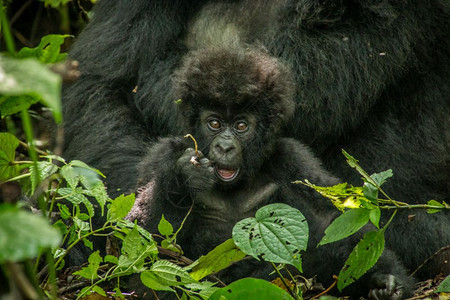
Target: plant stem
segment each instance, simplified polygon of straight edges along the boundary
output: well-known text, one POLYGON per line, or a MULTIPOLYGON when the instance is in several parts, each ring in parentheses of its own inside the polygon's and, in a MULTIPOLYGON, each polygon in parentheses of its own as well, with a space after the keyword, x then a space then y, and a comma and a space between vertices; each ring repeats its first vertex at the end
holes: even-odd
POLYGON ((299 298, 293 291, 290 286, 286 283, 285 279, 279 271, 275 264, 272 262, 270 262, 275 271, 288 291, 293 298, 299 300, 299 298))
POLYGON ((9 24, 6 14, 3 8, 4 4, 3 5, 3 0, 0 0, 0 22, 1 22, 0 26, 3 32, 3 38, 5 41, 6 47, 9 53, 13 56, 17 55, 16 54, 14 42, 14 40, 12 36, 9 24))

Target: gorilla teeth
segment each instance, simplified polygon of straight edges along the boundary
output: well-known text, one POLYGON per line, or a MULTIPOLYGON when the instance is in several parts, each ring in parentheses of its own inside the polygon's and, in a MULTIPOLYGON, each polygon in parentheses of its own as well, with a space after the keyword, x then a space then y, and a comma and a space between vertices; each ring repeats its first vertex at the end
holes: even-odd
POLYGON ((219 178, 224 181, 230 181, 234 180, 237 176, 239 172, 239 169, 235 170, 223 169, 216 167, 216 172, 219 178))

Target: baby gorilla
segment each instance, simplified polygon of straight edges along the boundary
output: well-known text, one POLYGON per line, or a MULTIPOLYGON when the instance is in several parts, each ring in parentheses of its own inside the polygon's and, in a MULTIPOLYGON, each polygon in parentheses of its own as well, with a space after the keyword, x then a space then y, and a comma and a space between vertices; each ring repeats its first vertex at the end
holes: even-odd
MULTIPOLYGON (((303 256, 303 268, 307 276, 319 275, 319 281, 329 285, 333 274, 337 274, 360 236, 327 246, 316 247, 325 229, 337 215, 336 209, 309 188, 290 182, 305 178, 318 185, 326 186, 335 185, 339 181, 322 168, 320 163, 302 143, 290 138, 281 138, 281 128, 294 112, 294 79, 289 69, 262 50, 237 48, 221 49, 209 48, 189 53, 185 58, 181 67, 174 75, 174 99, 181 99, 178 104, 185 132, 193 135, 198 143, 198 153, 193 149, 191 140, 181 137, 161 138, 151 149, 148 157, 139 168, 141 187, 136 203, 128 217, 132 220, 137 219, 140 224, 151 232, 155 232, 162 213, 177 228, 191 207, 192 211, 178 236, 178 241, 187 256, 194 259, 207 252, 230 237, 234 224, 244 218, 254 216, 256 210, 269 203, 285 203, 299 209, 306 217, 310 230, 309 249, 303 256)), ((411 282, 393 254, 387 248, 379 263, 361 280, 343 292, 358 297, 370 293, 374 299, 398 299, 409 290, 411 282)), ((246 260, 218 274, 226 282, 249 276, 267 278, 271 270, 269 264, 252 260, 246 260)))

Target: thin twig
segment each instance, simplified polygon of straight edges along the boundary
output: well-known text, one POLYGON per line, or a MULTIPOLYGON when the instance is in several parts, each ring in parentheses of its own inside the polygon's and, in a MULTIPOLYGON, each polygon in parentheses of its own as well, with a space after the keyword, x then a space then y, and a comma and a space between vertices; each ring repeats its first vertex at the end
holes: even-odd
POLYGON ((320 293, 312 297, 311 300, 315 299, 322 296, 323 295, 325 295, 327 293, 337 284, 338 278, 336 275, 333 275, 333 277, 335 280, 329 287, 320 293))
POLYGON ((427 259, 418 267, 411 273, 411 277, 412 276, 418 272, 421 269, 435 257, 440 253, 442 252, 450 249, 450 245, 448 245, 441 248, 432 255, 427 259))

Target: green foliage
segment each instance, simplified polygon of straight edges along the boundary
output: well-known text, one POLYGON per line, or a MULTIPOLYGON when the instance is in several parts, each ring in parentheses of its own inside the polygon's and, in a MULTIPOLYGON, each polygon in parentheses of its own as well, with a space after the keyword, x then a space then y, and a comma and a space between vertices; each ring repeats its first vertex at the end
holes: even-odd
POLYGON ((235 243, 243 252, 259 260, 261 259, 276 263, 284 263, 292 265, 301 270, 301 262, 300 251, 306 250, 308 238, 308 225, 305 218, 301 212, 285 204, 272 204, 260 208, 256 213, 254 218, 248 218, 239 222, 234 226, 232 235, 235 243))
POLYGON ((356 246, 345 263, 339 274, 339 278, 337 286, 339 290, 341 290, 352 283, 366 273, 377 262, 383 251, 385 243, 384 234, 384 230, 377 231, 371 231, 365 234, 363 238, 356 246))
POLYGON ((0 204, 0 264, 7 261, 12 262, 20 261, 31 258, 36 257, 40 251, 46 248, 57 247, 61 240, 61 236, 57 229, 52 228, 46 219, 40 216, 21 210, 17 207, 6 204, 0 204))
POLYGON ((70 35, 64 35, 50 34, 43 37, 42 38, 38 46, 34 48, 24 47, 18 52, 18 57, 23 58, 34 58, 38 59, 42 63, 47 64, 60 62, 64 61, 67 57, 67 53, 60 53, 61 49, 61 46, 64 42, 66 38, 71 37, 70 35))
POLYGON ((19 144, 19 140, 14 136, 8 133, 0 133, 0 183, 4 182, 9 179, 18 176, 20 169, 19 164, 14 164, 15 160, 15 150, 19 144))
POLYGON ((285 299, 287 300, 292 298, 288 293, 278 287, 263 280, 250 278, 247 278, 236 281, 228 286, 220 289, 213 293, 209 299, 212 300, 221 300, 225 299, 230 300, 238 300, 242 299, 251 300, 262 300, 285 299))
POLYGON ((450 275, 444 279, 438 287, 435 292, 440 293, 450 293, 450 275))
POLYGON ((323 245, 341 240, 359 231, 362 227, 368 223, 370 211, 364 208, 355 209, 349 210, 334 220, 325 231, 325 235, 320 242, 319 245, 323 245))
POLYGON ((8 57, 3 54, 0 54, 0 82, 0 109, 2 117, 13 114, 28 108, 27 106, 40 101, 45 105, 52 109, 54 115, 55 121, 59 123, 62 119, 61 106, 61 77, 52 72, 44 65, 33 58, 19 59, 8 57), (22 102, 22 97, 9 98, 9 96, 26 96, 26 100, 22 102))
POLYGON ((199 280, 213 273, 215 273, 226 268, 231 265, 231 263, 241 260, 245 257, 245 253, 240 250, 235 244, 231 238, 216 247, 206 255, 201 257, 195 262, 193 264, 194 266, 190 274, 191 277, 197 280, 199 280))

